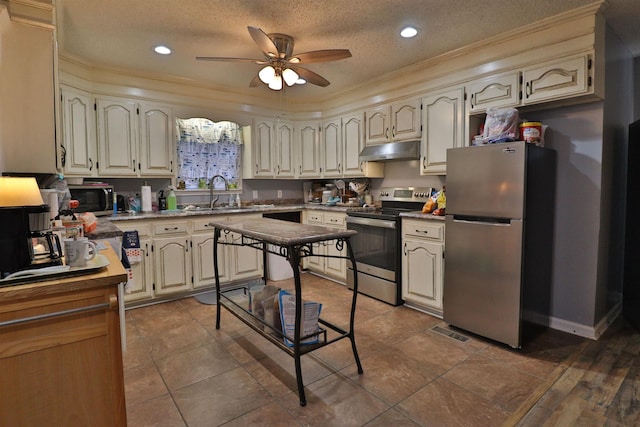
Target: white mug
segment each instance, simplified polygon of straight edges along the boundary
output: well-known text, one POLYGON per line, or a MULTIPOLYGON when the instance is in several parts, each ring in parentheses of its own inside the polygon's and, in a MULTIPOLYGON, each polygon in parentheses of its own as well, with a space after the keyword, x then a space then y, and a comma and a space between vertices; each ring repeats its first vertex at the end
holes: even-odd
POLYGON ((95 257, 98 251, 96 244, 85 237, 74 239, 64 239, 65 259, 66 264, 73 267, 82 267, 86 266, 87 262, 95 257))

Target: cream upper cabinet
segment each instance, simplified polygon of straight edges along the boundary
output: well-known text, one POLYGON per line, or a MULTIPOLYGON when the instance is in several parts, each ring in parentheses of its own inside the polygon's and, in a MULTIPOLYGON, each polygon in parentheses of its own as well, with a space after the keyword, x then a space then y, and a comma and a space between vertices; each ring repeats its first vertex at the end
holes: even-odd
POLYGON ((76 89, 61 87, 63 129, 61 153, 61 160, 64 173, 68 175, 80 175, 89 177, 97 175, 97 145, 95 123, 94 99, 91 94, 76 89))
POLYGON ((389 105, 383 105, 365 112, 365 144, 370 145, 390 142, 393 141, 402 141, 420 138, 421 132, 421 100, 418 99, 401 102, 397 102, 389 105))
POLYGON ((510 72, 472 81, 467 86, 469 106, 469 113, 485 112, 488 107, 515 107, 519 105, 521 101, 521 92, 520 83, 521 81, 520 72, 510 72))
POLYGON ((272 168, 273 160, 272 158, 274 150, 275 138, 274 126, 272 122, 266 121, 260 121, 256 120, 253 124, 252 129, 251 151, 246 159, 246 165, 252 172, 248 177, 273 177, 273 172, 272 168))
POLYGON ((384 172, 384 164, 380 162, 365 162, 359 160, 359 154, 365 148, 364 127, 364 113, 360 112, 342 117, 342 123, 343 165, 343 176, 348 177, 382 177, 384 172))
POLYGON ((139 112, 140 154, 139 171, 141 175, 146 176, 156 175, 165 176, 173 174, 173 169, 175 148, 173 131, 174 127, 174 117, 171 109, 166 107, 149 104, 140 104, 139 112))
POLYGON ((421 144, 421 166, 420 171, 421 175, 438 174, 446 174, 446 152, 448 148, 462 147, 464 143, 464 129, 465 125, 464 104, 464 87, 460 86, 425 96, 422 100, 423 106, 423 121, 424 127, 421 144))
POLYGON ((592 68, 592 62, 590 54, 577 56, 555 61, 540 65, 530 67, 523 70, 523 78, 524 94, 523 103, 528 104, 565 98, 593 92, 590 73, 592 68))
POLYGON ((250 147, 245 147, 243 160, 244 164, 244 178, 295 178, 294 128, 292 124, 287 122, 274 122, 267 120, 254 120, 252 128, 252 139, 250 147))
POLYGON ((276 134, 274 174, 276 178, 295 178, 295 169, 294 128, 291 123, 279 122, 275 125, 276 134))
POLYGON ((322 173, 323 177, 338 177, 342 176, 343 161, 342 156, 342 149, 341 118, 335 118, 323 122, 321 135, 322 163, 322 173))
POLYGON ((137 176, 139 167, 139 160, 137 154, 137 146, 136 122, 137 110, 135 101, 118 98, 106 98, 98 97, 96 101, 97 107, 97 127, 99 155, 99 174, 105 176, 137 176))
POLYGON ((320 130, 320 124, 316 122, 301 122, 297 127, 296 136, 297 134, 298 158, 298 172, 297 176, 301 178, 319 178, 321 175, 321 169, 320 140, 319 136, 320 130))

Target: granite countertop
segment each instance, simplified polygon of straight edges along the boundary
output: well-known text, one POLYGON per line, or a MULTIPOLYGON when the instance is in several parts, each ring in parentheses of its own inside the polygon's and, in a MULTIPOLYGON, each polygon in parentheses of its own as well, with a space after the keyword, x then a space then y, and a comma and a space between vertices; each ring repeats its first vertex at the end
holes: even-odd
POLYGON ((355 230, 344 230, 321 226, 302 224, 266 218, 243 220, 245 221, 230 219, 217 221, 213 220, 208 224, 214 227, 235 232, 247 237, 274 244, 284 246, 300 245, 308 243, 330 240, 347 237, 357 234, 355 230))
POLYGON ((302 204, 274 205, 275 204, 261 205, 249 205, 238 208, 225 207, 213 209, 174 210, 168 211, 145 213, 121 213, 110 216, 98 217, 98 222, 96 230, 90 233, 86 233, 85 236, 92 240, 104 239, 122 236, 122 231, 114 224, 120 221, 128 221, 189 218, 200 216, 214 216, 218 215, 260 213, 271 212, 290 212, 301 211, 305 209, 316 210, 340 212, 355 211, 372 211, 379 208, 372 206, 365 207, 355 206, 332 206, 317 204, 306 203, 302 204))
POLYGON ((412 211, 410 212, 406 212, 400 213, 400 216, 404 218, 409 218, 424 219, 428 220, 445 221, 445 216, 437 216, 429 213, 429 214, 422 213, 421 211, 412 211))

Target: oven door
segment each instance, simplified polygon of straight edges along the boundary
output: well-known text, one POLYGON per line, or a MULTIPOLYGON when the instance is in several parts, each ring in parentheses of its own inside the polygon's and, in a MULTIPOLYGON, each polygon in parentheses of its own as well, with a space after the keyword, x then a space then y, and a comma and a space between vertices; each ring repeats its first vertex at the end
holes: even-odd
MULTIPOLYGON (((398 250, 398 222, 394 220, 379 219, 368 217, 357 217, 347 216, 347 229, 357 231, 358 234, 351 238, 351 243, 357 265, 358 275, 358 287, 360 292, 394 305, 402 304, 399 294, 399 282, 398 278, 400 257, 398 250)), ((353 267, 348 261, 347 281, 349 286, 352 287, 353 277, 353 267)))

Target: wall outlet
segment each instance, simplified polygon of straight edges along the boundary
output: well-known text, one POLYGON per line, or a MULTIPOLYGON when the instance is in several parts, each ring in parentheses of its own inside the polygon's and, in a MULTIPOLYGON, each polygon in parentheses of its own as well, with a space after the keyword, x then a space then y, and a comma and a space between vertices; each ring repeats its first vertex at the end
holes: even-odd
POLYGON ((277 198, 282 198, 282 190, 277 190, 277 198))
POLYGON ((254 199, 258 199, 258 192, 257 190, 253 190, 252 198, 254 199))

